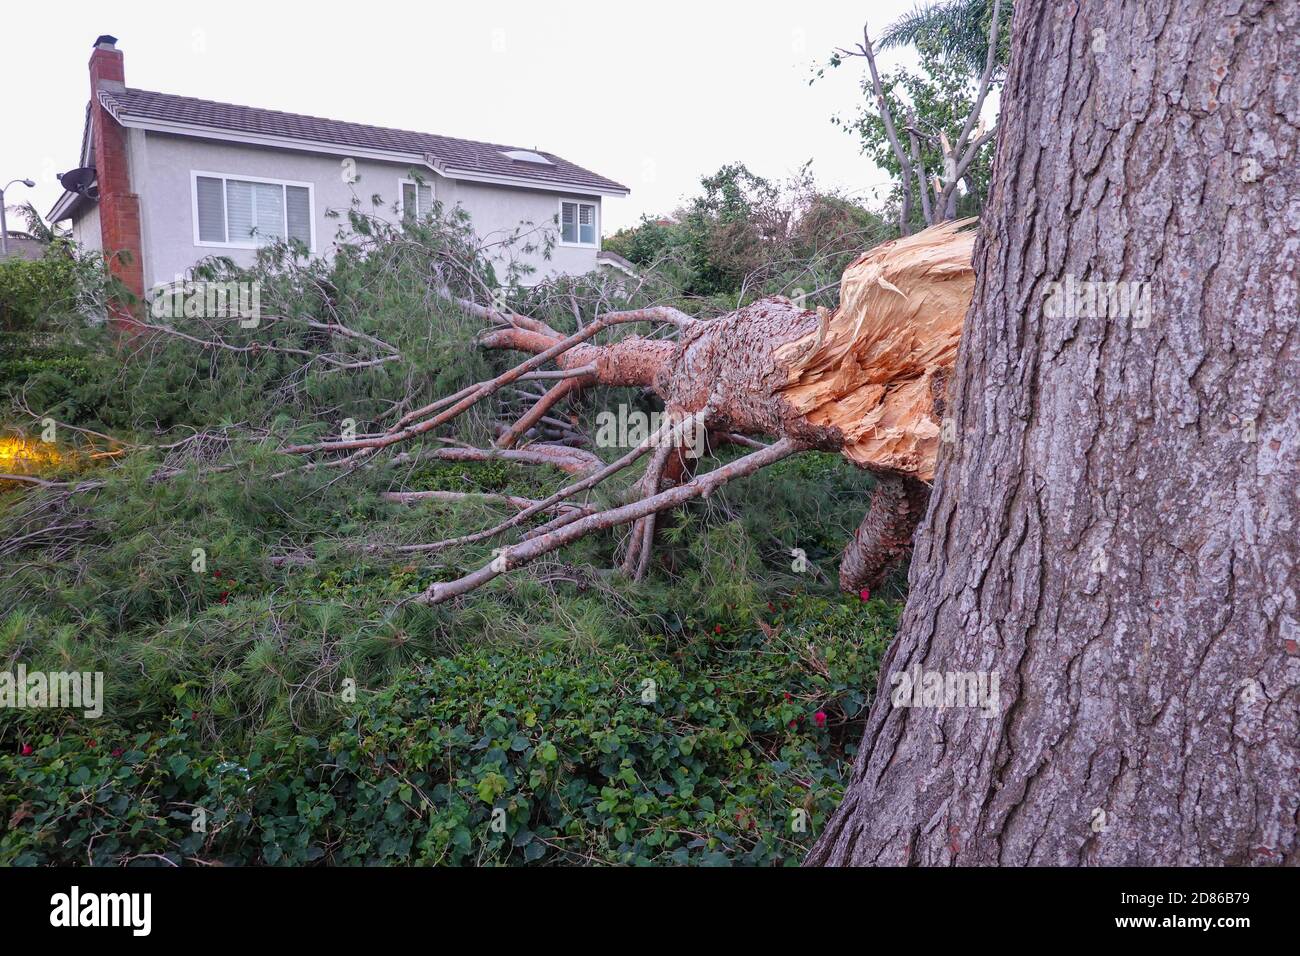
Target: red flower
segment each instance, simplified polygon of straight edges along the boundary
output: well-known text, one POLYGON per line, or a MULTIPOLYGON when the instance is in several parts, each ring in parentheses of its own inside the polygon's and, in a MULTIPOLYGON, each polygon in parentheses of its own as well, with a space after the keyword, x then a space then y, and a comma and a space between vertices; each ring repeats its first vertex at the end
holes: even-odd
POLYGON ((796 722, 793 720, 791 720, 788 725, 789 729, 793 729, 792 730, 796 728, 796 722))
POLYGON ((115 757, 121 757, 125 751, 120 747, 115 747, 111 752, 111 756, 115 757))
POLYGON ((96 747, 96 741, 92 739, 87 741, 88 748, 93 749, 96 747))
POLYGON ((222 573, 218 570, 214 570, 213 575, 216 578, 220 578, 222 577, 222 573))
POLYGON ((819 711, 815 713, 814 718, 815 722, 818 727, 824 727, 827 719, 825 712, 819 710, 819 711))
POLYGON ((864 602, 868 601, 870 598, 870 591, 866 588, 862 588, 859 593, 860 600, 864 602))
POLYGON ((715 625, 715 634, 722 634, 723 630, 722 625, 715 625))
POLYGON ((21 756, 31 756, 33 753, 33 749, 30 744, 23 744, 21 751, 21 756))
POLYGON ((784 698, 787 702, 788 701, 792 700, 792 695, 788 692, 784 692, 784 698))

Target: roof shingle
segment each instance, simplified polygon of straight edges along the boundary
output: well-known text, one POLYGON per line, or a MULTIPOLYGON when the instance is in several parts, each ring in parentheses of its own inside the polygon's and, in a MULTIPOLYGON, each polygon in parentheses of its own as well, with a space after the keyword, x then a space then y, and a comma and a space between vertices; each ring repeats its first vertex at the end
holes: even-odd
POLYGON ((576 187, 627 192, 627 187, 549 153, 539 151, 552 165, 514 160, 501 153, 523 147, 484 143, 410 131, 391 129, 129 88, 100 92, 101 98, 114 115, 307 141, 347 147, 432 155, 444 169, 576 187))

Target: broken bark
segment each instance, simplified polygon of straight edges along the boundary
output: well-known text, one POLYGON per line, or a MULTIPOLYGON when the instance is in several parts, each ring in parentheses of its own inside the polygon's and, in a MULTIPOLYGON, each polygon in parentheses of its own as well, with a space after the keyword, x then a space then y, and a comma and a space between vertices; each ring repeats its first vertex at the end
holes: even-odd
POLYGON ((777 358, 791 370, 781 395, 810 424, 838 432, 841 453, 855 464, 873 471, 931 481, 943 423, 936 413, 936 379, 946 376, 953 365, 974 283, 970 260, 975 236, 967 221, 947 223, 871 250, 846 270, 841 283, 841 306, 824 319, 812 344, 801 340, 781 350, 777 358))

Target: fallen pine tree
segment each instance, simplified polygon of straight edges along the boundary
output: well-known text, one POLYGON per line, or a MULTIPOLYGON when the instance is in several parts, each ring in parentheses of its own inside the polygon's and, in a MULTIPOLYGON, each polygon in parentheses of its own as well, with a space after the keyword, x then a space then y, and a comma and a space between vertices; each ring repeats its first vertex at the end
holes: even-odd
MULTIPOLYGON (((970 261, 974 233, 955 221, 879 246, 860 257, 843 275, 840 307, 809 312, 783 297, 768 298, 706 323, 669 311, 607 317, 606 322, 643 318, 677 326, 677 340, 629 338, 607 347, 587 343, 588 334, 566 337, 527 316, 481 311, 495 326, 482 340, 483 347, 531 352, 535 357, 466 396, 438 422, 547 359, 566 375, 501 436, 500 446, 507 449, 554 405, 587 386, 642 386, 653 390, 667 408, 667 423, 623 458, 526 509, 482 536, 498 535, 520 525, 526 518, 590 488, 648 454, 652 456, 636 502, 593 514, 563 516, 518 544, 498 549, 494 561, 455 581, 433 584, 419 600, 436 604, 476 588, 500 574, 598 530, 635 523, 622 568, 637 578, 646 572, 657 515, 788 456, 808 450, 834 451, 880 477, 877 494, 842 562, 840 581, 846 591, 873 584, 907 551, 913 529, 923 513, 942 431, 943 392, 956 355, 963 318, 974 285, 970 261), (760 436, 776 440, 714 470, 692 478, 689 431, 700 426, 709 434, 708 447, 760 436)), ((390 439, 386 436, 369 444, 319 445, 311 451, 367 449, 390 439)))
MULTIPOLYGON (((705 321, 663 304, 609 311, 598 301, 585 323, 574 301, 577 330, 565 335, 545 320, 505 307, 484 278, 479 251, 454 242, 432 250, 393 236, 373 249, 419 260, 425 294, 486 325, 476 342, 485 353, 522 352, 530 357, 505 370, 409 409, 410 395, 365 427, 310 441, 276 442, 270 431, 234 425, 167 444, 114 446, 114 456, 135 450, 163 450, 168 456, 152 478, 161 481, 196 467, 199 474, 245 467, 232 448, 240 431, 285 464, 271 479, 327 468, 338 473, 424 461, 505 461, 558 468, 574 479, 547 497, 511 500, 513 514, 491 527, 439 541, 390 543, 394 553, 421 554, 484 541, 496 544, 492 561, 451 581, 436 581, 411 599, 424 604, 440 604, 587 535, 623 525, 633 526, 619 562, 626 575, 639 580, 650 567, 658 516, 789 456, 808 451, 834 452, 877 477, 875 496, 841 562, 840 585, 851 592, 876 583, 906 554, 914 527, 923 515, 943 429, 943 396, 974 282, 970 261, 975 234, 967 222, 949 222, 871 249, 845 269, 838 308, 809 310, 777 295, 705 321), (660 427, 610 464, 587 448, 591 440, 560 410, 590 390, 632 388, 657 398, 664 410, 660 427), (574 500, 649 457, 630 500, 602 510, 574 500), (449 435, 450 427, 490 406, 496 440, 477 445, 449 435), (698 474, 699 457, 730 444, 748 452, 698 474), (656 332, 597 341, 632 324, 650 325, 656 332)), ((286 311, 240 338, 225 315, 206 318, 183 330, 163 321, 140 322, 131 347, 144 354, 159 340, 179 340, 220 360, 287 362, 286 395, 313 366, 325 376, 349 376, 402 365, 402 347, 347 324, 335 308, 329 318, 286 311)), ((49 490, 77 493, 103 487, 102 477, 63 484, 11 475, 49 490)), ((285 563, 310 560, 310 554, 294 554, 285 563)), ((342 293, 325 288, 325 302, 342 293)), ((369 541, 367 550, 390 546, 369 541)))

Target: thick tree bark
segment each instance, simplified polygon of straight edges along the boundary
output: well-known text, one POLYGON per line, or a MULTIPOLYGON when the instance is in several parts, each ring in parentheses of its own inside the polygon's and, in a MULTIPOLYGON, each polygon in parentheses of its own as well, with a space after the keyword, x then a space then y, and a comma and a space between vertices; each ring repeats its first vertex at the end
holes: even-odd
POLYGON ((808 859, 812 864, 1296 864, 1300 796, 1300 613, 1298 587, 1300 384, 1296 259, 1300 246, 1300 84, 1300 3, 1257 0, 1094 0, 1080 3, 1018 2, 992 194, 975 257, 977 283, 949 396, 957 439, 941 453, 929 511, 916 539, 907 612, 889 653, 846 798, 808 859), (919 667, 924 672, 985 672, 999 680, 993 717, 969 707, 894 706, 893 684, 919 667), (1151 319, 1091 315, 1043 308, 1049 284, 1069 278, 1149 282, 1151 319))
POLYGON ((930 495, 926 485, 910 477, 886 476, 878 479, 869 509, 841 559, 839 575, 840 588, 849 593, 878 586, 911 551, 914 531, 925 510, 930 495))

